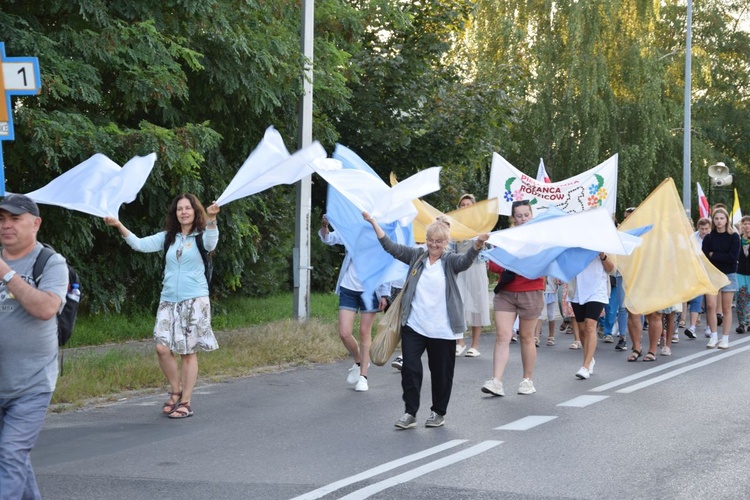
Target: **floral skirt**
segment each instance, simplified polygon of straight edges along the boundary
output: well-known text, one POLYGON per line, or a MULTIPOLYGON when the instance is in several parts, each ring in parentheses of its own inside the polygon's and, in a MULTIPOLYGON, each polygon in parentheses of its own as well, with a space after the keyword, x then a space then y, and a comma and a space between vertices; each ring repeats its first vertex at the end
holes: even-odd
POLYGON ((185 300, 177 303, 162 301, 158 307, 154 332, 154 341, 158 344, 168 347, 173 353, 182 355, 194 353, 200 351, 211 351, 218 348, 218 344, 211 327, 211 313, 209 297, 205 296, 185 300))

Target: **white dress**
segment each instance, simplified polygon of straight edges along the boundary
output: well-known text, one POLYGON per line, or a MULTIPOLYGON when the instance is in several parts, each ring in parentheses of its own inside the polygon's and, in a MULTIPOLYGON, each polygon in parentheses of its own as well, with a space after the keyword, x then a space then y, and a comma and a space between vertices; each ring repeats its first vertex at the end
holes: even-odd
MULTIPOLYGON (((489 282, 487 274, 486 264, 477 259, 473 263, 469 269, 458 274, 457 278, 457 282, 464 305, 464 313, 467 326, 490 326, 489 282)), ((456 246, 458 253, 462 253, 475 243, 471 240, 457 242, 456 246)))

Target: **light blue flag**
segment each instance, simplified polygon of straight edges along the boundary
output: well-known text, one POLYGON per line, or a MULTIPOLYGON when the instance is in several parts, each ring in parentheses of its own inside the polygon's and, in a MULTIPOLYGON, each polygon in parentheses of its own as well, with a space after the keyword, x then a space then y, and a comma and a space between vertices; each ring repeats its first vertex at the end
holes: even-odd
MULTIPOLYGON (((403 280, 408 270, 408 265, 396 260, 383 250, 370 223, 364 221, 361 211, 350 202, 338 191, 329 185, 328 191, 326 216, 341 239, 352 260, 357 277, 363 286, 365 296, 369 296, 382 284, 403 280)), ((334 159, 339 160, 344 168, 361 170, 371 173, 374 177, 379 178, 375 171, 353 152, 344 146, 337 144, 333 155, 334 159)), ((397 222, 380 225, 388 237, 395 242, 410 246, 415 245, 411 223, 404 227, 397 222)))
MULTIPOLYGON (((599 251, 578 247, 540 245, 538 250, 534 255, 518 257, 500 247, 496 247, 482 253, 483 256, 501 266, 525 277, 531 279, 547 276, 551 276, 566 282, 571 280, 582 271, 592 260, 598 256, 599 251)), ((554 207, 550 207, 538 216, 523 225, 528 226, 571 215, 554 207)), ((633 229, 625 233, 634 236, 640 236, 650 231, 653 226, 649 225, 633 229)), ((528 245, 534 245, 533 241, 529 241, 528 245)))

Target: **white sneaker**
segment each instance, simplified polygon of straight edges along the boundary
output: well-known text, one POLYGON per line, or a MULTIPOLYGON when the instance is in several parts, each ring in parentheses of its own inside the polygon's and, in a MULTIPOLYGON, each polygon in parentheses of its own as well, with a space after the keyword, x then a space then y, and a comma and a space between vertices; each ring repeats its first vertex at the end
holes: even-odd
POLYGON ((707 325, 704 330, 704 335, 706 338, 710 338, 711 336, 711 332, 709 327, 707 325))
POLYGON ((663 346, 661 349, 660 354, 663 356, 671 356, 671 348, 667 346, 663 346))
POLYGON ((369 388, 367 378, 361 375, 358 378, 355 388, 355 391, 360 392, 364 392, 368 391, 369 388))
POLYGON ((706 348, 711 349, 716 347, 718 343, 718 338, 713 336, 711 336, 708 343, 707 342, 706 348))
POLYGON ((679 335, 678 333, 674 333, 672 336, 672 343, 679 343, 679 335))
POLYGON ((582 367, 576 372, 575 376, 580 379, 584 380, 589 378, 590 374, 589 370, 584 367, 582 367))
POLYGON ((473 348, 470 348, 466 351, 465 356, 466 357, 477 357, 481 356, 481 354, 477 349, 473 348))
POLYGON ((400 371, 402 369, 403 365, 403 360, 402 356, 397 356, 391 364, 392 367, 395 368, 400 371))
POLYGON ((356 384, 360 375, 360 366, 359 366, 355 363, 354 363, 348 372, 347 379, 346 379, 348 384, 356 384))
POLYGON ((458 357, 462 355, 467 348, 468 347, 466 345, 462 345, 464 346, 458 344, 456 346, 456 357, 458 357))
POLYGON ((729 343, 728 339, 724 338, 722 338, 716 347, 719 349, 728 349, 729 347, 729 343))
POLYGON ((500 380, 493 378, 484 383, 481 389, 483 393, 491 394, 495 396, 503 396, 505 395, 502 382, 500 380))
POLYGON ((532 381, 528 378, 524 378, 520 384, 519 383, 518 394, 528 395, 535 394, 536 390, 532 381))

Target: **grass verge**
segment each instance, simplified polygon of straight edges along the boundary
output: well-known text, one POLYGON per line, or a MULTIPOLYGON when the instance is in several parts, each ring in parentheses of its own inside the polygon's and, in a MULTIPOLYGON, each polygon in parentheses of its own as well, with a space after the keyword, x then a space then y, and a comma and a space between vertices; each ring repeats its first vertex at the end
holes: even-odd
MULTIPOLYGON (((217 351, 199 354, 199 381, 220 380, 306 363, 332 362, 348 355, 338 337, 336 324, 338 297, 333 293, 311 295, 310 321, 301 323, 291 319, 293 296, 289 293, 265 298, 230 297, 212 302, 212 324, 220 346, 217 351)), ((74 409, 92 403, 113 401, 132 391, 160 391, 165 389, 165 379, 158 365, 151 339, 155 315, 145 311, 133 316, 104 315, 79 317, 70 344, 62 351, 64 358, 64 375, 60 377, 53 398, 53 412, 74 409)))

